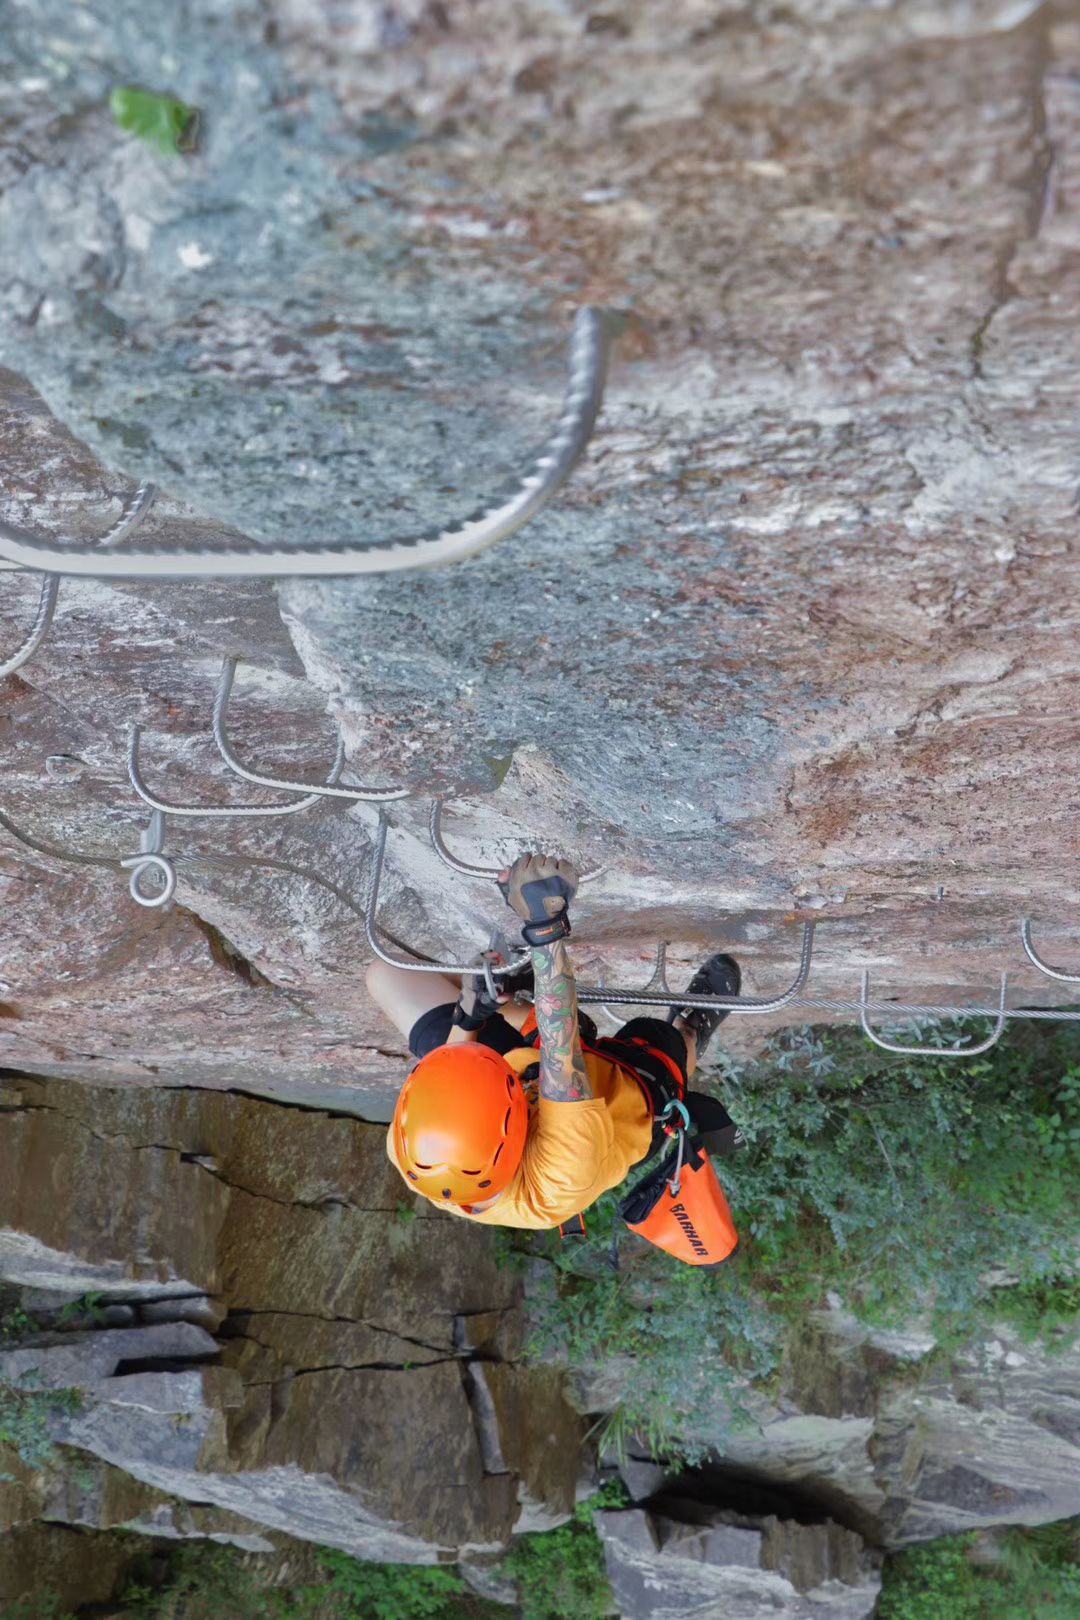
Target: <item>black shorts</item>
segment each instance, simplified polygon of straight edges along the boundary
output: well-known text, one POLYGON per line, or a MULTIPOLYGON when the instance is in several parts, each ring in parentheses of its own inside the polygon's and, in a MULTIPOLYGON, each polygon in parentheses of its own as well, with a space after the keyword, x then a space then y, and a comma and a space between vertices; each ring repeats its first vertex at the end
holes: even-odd
MULTIPOLYGON (((675 1088, 672 1073, 659 1058, 630 1042, 637 1037, 674 1060, 682 1077, 683 1087, 687 1084, 686 1047, 681 1033, 665 1021, 649 1017, 637 1017, 621 1027, 615 1036, 596 1039, 591 1044, 642 1075, 654 1097, 658 1088, 666 1096, 674 1093, 675 1088)), ((433 1008, 419 1018, 410 1031, 408 1042, 410 1052, 420 1059, 449 1040, 455 1003, 450 1002, 433 1008)), ((531 1038, 522 1036, 501 1014, 496 1014, 477 1030, 477 1042, 503 1053, 533 1042, 531 1038)))

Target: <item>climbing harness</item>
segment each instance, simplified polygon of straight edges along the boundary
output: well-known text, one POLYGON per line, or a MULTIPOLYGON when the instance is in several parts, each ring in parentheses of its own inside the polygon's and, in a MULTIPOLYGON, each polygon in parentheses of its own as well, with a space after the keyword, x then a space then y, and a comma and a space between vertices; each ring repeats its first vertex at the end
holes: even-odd
POLYGON ((672 1098, 657 1119, 662 1130, 674 1143, 620 1202, 619 1213, 629 1229, 682 1262, 697 1267, 713 1268, 723 1263, 737 1247, 738 1236, 725 1195, 710 1160, 693 1127, 685 1102, 672 1098))
MULTIPOLYGON (((323 540, 282 546, 224 542, 220 547, 179 548, 156 544, 109 553, 69 540, 40 538, 8 522, 0 522, 0 557, 23 569, 96 578, 276 578, 376 574, 448 564, 474 554, 511 535, 550 501, 572 472, 590 437, 602 401, 610 337, 609 322, 604 310, 585 307, 576 313, 569 346, 568 378, 561 415, 550 439, 526 470, 507 490, 494 496, 467 517, 441 529, 406 538, 369 542, 323 540)), ((119 521, 98 543, 99 548, 123 537, 142 519, 153 498, 153 485, 141 485, 119 521)))

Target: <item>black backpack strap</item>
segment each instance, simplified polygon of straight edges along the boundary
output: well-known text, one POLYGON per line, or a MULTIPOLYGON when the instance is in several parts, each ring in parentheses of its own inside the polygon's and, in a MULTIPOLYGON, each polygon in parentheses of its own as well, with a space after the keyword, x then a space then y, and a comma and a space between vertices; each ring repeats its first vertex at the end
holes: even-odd
POLYGON ((584 1238, 586 1234, 586 1228, 583 1217, 580 1213, 570 1217, 564 1222, 560 1224, 558 1230, 562 1239, 575 1238, 584 1238))

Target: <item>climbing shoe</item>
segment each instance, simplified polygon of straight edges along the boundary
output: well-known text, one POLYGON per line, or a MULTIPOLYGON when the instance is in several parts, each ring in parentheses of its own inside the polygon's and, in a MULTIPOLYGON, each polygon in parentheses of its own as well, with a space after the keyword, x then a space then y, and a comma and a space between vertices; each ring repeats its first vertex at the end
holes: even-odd
MULTIPOLYGON (((709 958, 695 973, 688 987, 688 993, 729 997, 739 995, 741 983, 740 969, 734 958, 725 954, 716 954, 709 958)), ((666 1017, 670 1024, 681 1018, 695 1036, 698 1058, 700 1059, 719 1024, 728 1016, 728 1011, 673 1006, 666 1017)))

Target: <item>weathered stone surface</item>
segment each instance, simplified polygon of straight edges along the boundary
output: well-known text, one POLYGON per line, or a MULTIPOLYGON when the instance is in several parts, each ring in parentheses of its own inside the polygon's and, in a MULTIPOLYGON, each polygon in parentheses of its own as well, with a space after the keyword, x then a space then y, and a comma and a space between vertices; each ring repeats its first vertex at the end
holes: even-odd
POLYGON ((13 1348, 0 1349, 0 1380, 17 1383, 31 1376, 42 1388, 57 1389, 87 1386, 112 1377, 120 1363, 165 1358, 193 1361, 217 1355, 217 1345, 213 1337, 200 1327, 185 1322, 86 1333, 78 1332, 62 1335, 43 1335, 13 1348))
POLYGON ((68 1117, 42 1102, 47 1093, 33 1082, 3 1082, 0 1137, 0 1264, 5 1278, 44 1287, 69 1287, 73 1291, 128 1286, 133 1293, 189 1293, 195 1288, 217 1289, 216 1248, 228 1202, 228 1189, 197 1166, 183 1163, 179 1150, 151 1145, 161 1138, 144 1138, 145 1150, 135 1151, 131 1140, 68 1117), (138 1233, 137 1241, 125 1244, 125 1236, 138 1233))
MULTIPOLYGON (((441 1549, 499 1549, 515 1528, 561 1520, 572 1507, 580 1466, 581 1421, 565 1402, 557 1373, 500 1363, 515 1341, 520 1285, 494 1262, 491 1233, 428 1211, 407 1221, 384 1152, 382 1127, 213 1091, 89 1087, 68 1081, 6 1081, 4 1125, 17 1127, 13 1178, 0 1183, 0 1229, 8 1233, 18 1275, 26 1245, 65 1242, 70 1273, 98 1270, 141 1311, 184 1313, 199 1283, 199 1315, 214 1325, 227 1310, 218 1340, 199 1322, 170 1318, 101 1331, 42 1333, 0 1352, 0 1378, 17 1379, 32 1371, 45 1386, 83 1388, 83 1408, 52 1416, 54 1436, 127 1471, 153 1491, 216 1507, 259 1525, 390 1561, 436 1561, 441 1549), (178 1248, 185 1255, 184 1295, 143 1301, 137 1276, 176 1278, 178 1248), (31 1199, 22 1166, 51 1165, 53 1198, 31 1199), (473 1364, 489 1379, 490 1430, 481 1422, 469 1377, 473 1364), (157 1198, 151 1222, 138 1201, 148 1187, 157 1198)), ((151 1528, 161 1500, 153 1497, 113 1520, 151 1528)), ((13 1523, 41 1508, 23 1493, 0 1506, 13 1523)), ((212 1533, 177 1516, 168 1510, 174 1534, 212 1533)), ((232 1520, 212 1530, 235 1539, 232 1520)))
MULTIPOLYGON (((0 31, 0 434, 4 515, 90 541, 145 471, 164 486, 147 531, 157 539, 402 532, 467 509, 491 469, 513 466, 551 415, 568 309, 587 298, 629 311, 591 455, 555 508, 517 538, 445 575, 286 586, 64 584, 53 636, 0 696, 4 811, 38 837, 84 855, 129 853, 143 822, 122 768, 125 725, 144 723, 147 775, 167 795, 196 804, 257 796, 230 783, 207 738, 220 655, 244 658, 233 728, 241 755, 287 773, 325 772, 339 720, 357 777, 464 794, 446 829, 458 848, 484 858, 552 840, 609 870, 581 895, 575 949, 587 973, 643 980, 655 938, 669 936, 674 980, 717 938, 735 946, 754 992, 787 982, 799 917, 821 919, 815 988, 850 997, 865 962, 883 992, 935 998, 983 991, 1008 964, 1018 1002, 1068 997, 1018 961, 1016 921, 1031 910, 1047 953, 1067 957, 1075 927, 1075 438, 1080 30, 1068 5, 1021 0, 714 6, 623 0, 601 13, 526 4, 301 4, 77 7, 44 0, 0 31), (169 165, 112 126, 108 89, 164 75, 205 113, 200 155, 169 165)), ((385 1118, 402 1071, 404 1045, 366 1002, 359 915, 373 815, 327 809, 263 823, 170 822, 170 847, 189 856, 171 914, 137 911, 118 872, 32 853, 0 833, 0 1059, 11 1069, 156 1085, 236 1086, 385 1118)), ((171 1102, 122 1144, 71 1109, 30 1129, 24 1103, 0 1119, 0 1272, 43 1287, 225 1296, 261 1341, 229 1340, 230 1375, 269 1379, 249 1419, 270 1446, 275 1400, 307 1378, 351 1402, 365 1369, 411 1340, 430 1380, 449 1377, 456 1316, 503 1313, 504 1298, 472 1234, 392 1217, 399 1193, 373 1139, 362 1153, 346 1122, 289 1125, 260 1148, 198 1106, 168 1135, 171 1102), (112 1242, 105 1188, 129 1190, 118 1231, 140 1214, 139 1243, 112 1242), (317 1368, 294 1378, 302 1313, 314 1313, 317 1368), (356 1325, 350 1353, 335 1363, 340 1317, 356 1325)), ((816 1379, 727 1450, 729 1462, 783 1482, 803 1481, 891 1539, 1011 1517, 1036 1522, 1077 1508, 1073 1358, 1050 1365, 1003 1338, 1003 1358, 947 1390, 899 1385, 880 1405, 838 1340, 816 1379)), ((396 808, 383 917, 391 934, 432 952, 480 945, 500 908, 489 887, 448 877, 429 849, 419 801, 396 808)), ((351 1513, 284 1469, 263 1476, 266 1512, 351 1513)), ((37 581, 3 576, 4 643, 32 617, 37 581)), ((218 1445, 241 1408, 206 1407, 204 1442, 218 1445)), ((762 1025, 731 1020, 724 1038, 748 1044, 762 1025)))
POLYGON ((818 1322, 808 1350, 819 1370, 812 1388, 794 1381, 781 1408, 761 1413, 756 1429, 724 1438, 720 1452, 728 1465, 754 1479, 804 1491, 838 1517, 887 1546, 1006 1523, 1035 1525, 1070 1517, 1080 1502, 1080 1355, 1075 1348, 1049 1354, 1003 1330, 974 1356, 948 1366, 912 1366, 909 1343, 891 1358, 882 1354, 879 1336, 857 1330, 844 1314, 831 1312, 818 1322), (864 1360, 860 1376, 855 1365, 860 1347, 864 1360))
POLYGON ((877 1568, 856 1534, 832 1523, 806 1525, 766 1517, 759 1528, 740 1523, 733 1515, 697 1513, 692 1521, 675 1520, 637 1509, 595 1515, 620 1615, 626 1620, 771 1620, 825 1620, 832 1615, 847 1620, 866 1620, 874 1611, 881 1583, 877 1568))
POLYGON ((164 1539, 208 1539, 232 1545, 249 1552, 270 1552, 271 1546, 260 1526, 228 1511, 169 1498, 123 1471, 83 1453, 78 1470, 58 1470, 45 1481, 37 1515, 45 1520, 93 1530, 121 1529, 164 1539))
POLYGON ((563 1399, 563 1377, 557 1368, 530 1368, 477 1360, 468 1367, 474 1413, 480 1400, 489 1405, 505 1469, 518 1478, 518 1493, 524 1511, 518 1525, 519 1532, 549 1530, 569 1518, 574 1508, 577 1473, 567 1474, 567 1458, 580 1456, 586 1427, 563 1399))
POLYGON ((84 1535, 65 1526, 38 1523, 15 1528, 0 1536, 0 1593, 5 1599, 40 1598, 43 1593, 55 1593, 62 1610, 72 1611, 80 1604, 105 1603, 111 1598, 129 1559, 128 1549, 117 1539, 84 1535))
MULTIPOLYGON (((361 776, 486 791, 453 822, 462 849, 493 853, 554 838, 610 870, 580 901, 581 960, 624 978, 661 933, 672 936, 675 974, 718 936, 738 946, 754 991, 782 983, 794 956, 793 910, 822 917, 818 988, 851 996, 863 960, 889 993, 986 991, 1002 962, 1018 968, 1016 993, 1056 994, 1017 962, 1017 915, 1036 910, 1048 951, 1071 922, 1068 807, 1076 763, 1070 712, 1073 441, 1067 402, 1076 365, 1075 19, 1034 3, 744 8, 721 17, 630 0, 602 16, 452 3, 440 9, 275 5, 275 46, 241 6, 144 16, 127 3, 77 18, 56 0, 7 35, 1 226, 15 242, 0 287, 7 512, 55 532, 94 533, 127 478, 154 471, 164 486, 149 532, 177 542, 230 522, 250 534, 388 532, 465 509, 489 466, 511 466, 551 412, 555 343, 569 305, 591 297, 632 311, 592 455, 554 511, 482 559, 439 575, 290 586, 280 597, 262 586, 65 586, 54 637, 7 691, 5 804, 41 835, 82 851, 130 849, 136 828, 120 756, 124 724, 142 718, 152 778, 178 798, 218 797, 225 775, 204 740, 217 655, 238 651, 258 666, 236 701, 237 747, 284 771, 326 769, 325 704, 343 723, 361 776), (157 77, 173 61, 176 91, 207 110, 200 155, 168 165, 114 128, 104 107, 111 83, 157 77), (37 73, 39 30, 66 65, 61 79, 37 73), (48 775, 58 754, 86 763, 78 777, 48 775)), ((328 812, 229 828, 227 852, 287 867, 188 866, 172 917, 134 914, 114 873, 64 867, 6 844, 6 1061, 59 1072, 244 1084, 386 1109, 402 1048, 363 1000, 360 921, 310 874, 358 896, 371 816, 328 812)), ((391 850, 387 920, 426 948, 481 943, 496 902, 487 888, 449 880, 424 845, 421 807, 403 805, 391 850)), ((225 830, 175 822, 176 846, 221 853, 225 830)), ((34 581, 4 580, 14 626, 32 612, 34 581)))

